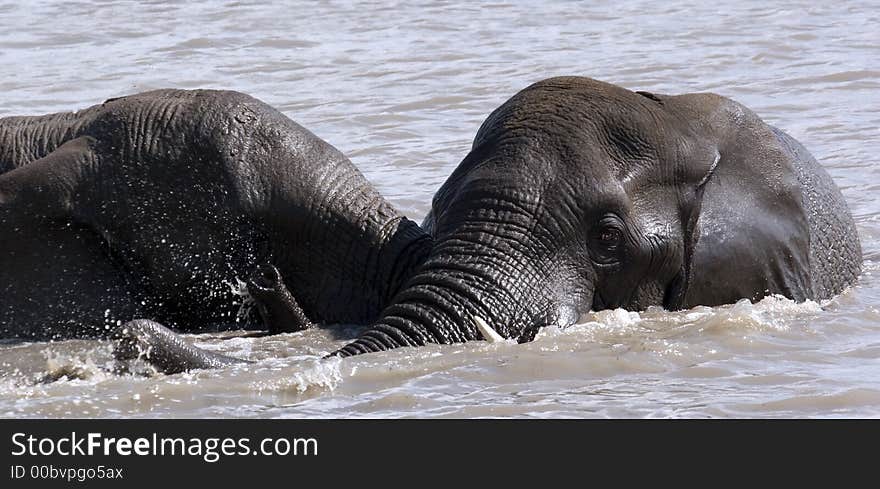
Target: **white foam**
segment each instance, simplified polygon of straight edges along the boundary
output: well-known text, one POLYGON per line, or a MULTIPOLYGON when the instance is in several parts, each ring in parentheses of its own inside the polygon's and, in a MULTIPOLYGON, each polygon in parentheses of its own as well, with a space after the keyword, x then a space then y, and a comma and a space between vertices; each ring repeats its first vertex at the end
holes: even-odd
POLYGON ((664 357, 692 358, 695 362, 720 350, 748 349, 760 343, 773 342, 775 337, 784 336, 794 339, 815 333, 802 318, 822 312, 822 306, 812 301, 798 303, 780 296, 770 296, 754 304, 747 300, 742 300, 734 304, 715 307, 698 306, 685 311, 667 311, 659 307, 652 307, 640 312, 617 309, 588 313, 576 324, 566 328, 553 327, 543 328, 537 339, 539 348, 550 350, 580 350, 586 348, 610 348, 615 352, 646 351, 664 357))
MULTIPOLYGON (((277 391, 284 392, 295 391, 300 394, 309 390, 316 389, 332 391, 343 381, 341 366, 342 359, 338 357, 324 359, 312 357, 298 361, 280 368, 268 367, 271 371, 270 380, 261 380, 252 384, 253 389, 262 394, 268 391, 277 391)), ((259 371, 254 374, 259 375, 259 371)))

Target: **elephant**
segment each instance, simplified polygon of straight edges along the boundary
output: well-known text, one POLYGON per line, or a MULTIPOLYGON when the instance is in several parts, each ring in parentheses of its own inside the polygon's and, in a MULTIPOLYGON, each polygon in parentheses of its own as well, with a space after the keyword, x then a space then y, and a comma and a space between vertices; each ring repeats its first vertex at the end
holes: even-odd
POLYGON ((528 342, 546 325, 571 326, 585 312, 613 308, 639 311, 653 305, 676 311, 700 305, 713 306, 777 294, 799 301, 828 299, 855 282, 862 266, 861 248, 855 224, 841 193, 828 174, 800 143, 733 100, 707 92, 672 96, 628 89, 585 77, 553 77, 524 88, 491 113, 478 130, 471 149, 434 196, 431 210, 423 224, 434 240, 429 255, 376 321, 355 340, 331 355, 348 356, 428 343, 445 344, 498 336, 528 342))
POLYGON ((14 116, 0 120, 0 337, 35 340, 120 337, 118 326, 134 318, 149 318, 184 332, 203 331, 224 324, 251 329, 269 326, 269 332, 295 331, 319 323, 371 323, 430 250, 430 235, 391 206, 341 152, 276 110, 251 96, 233 91, 163 89, 116 98, 80 111, 37 116, 14 116), (260 317, 237 317, 244 301, 255 300, 260 317))

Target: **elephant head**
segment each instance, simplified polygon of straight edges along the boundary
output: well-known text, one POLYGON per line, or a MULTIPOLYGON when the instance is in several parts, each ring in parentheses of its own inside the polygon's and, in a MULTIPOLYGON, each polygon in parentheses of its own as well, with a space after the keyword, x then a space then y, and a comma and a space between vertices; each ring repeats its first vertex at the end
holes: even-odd
MULTIPOLYGON (((675 310, 696 303, 720 303, 765 290, 766 282, 733 284, 722 292, 694 290, 695 283, 709 283, 714 277, 694 277, 694 263, 717 261, 712 248, 697 249, 698 238, 722 222, 699 222, 704 200, 711 191, 713 213, 735 206, 731 215, 751 213, 756 202, 773 202, 763 220, 730 218, 728 224, 759 227, 782 236, 773 251, 802 266, 807 260, 807 223, 801 212, 800 196, 786 191, 798 184, 777 143, 761 143, 763 158, 753 163, 748 149, 733 149, 747 140, 776 140, 771 129, 740 105, 716 95, 701 94, 672 97, 636 92, 587 78, 565 77, 543 80, 521 91, 489 115, 477 133, 471 150, 435 196, 424 225, 434 237, 434 248, 419 270, 398 293, 380 320, 353 342, 336 353, 343 356, 428 343, 449 343, 484 338, 477 325, 481 319, 503 337, 529 342, 543 325, 571 325, 587 311, 621 307, 638 311, 654 304, 675 310), (721 188, 709 190, 717 168, 728 165, 723 177, 735 187, 738 181, 763 180, 742 202, 727 201, 733 194, 721 188), (770 165, 767 172, 754 165, 770 165), (731 155, 719 164, 725 151, 731 155)), ((803 275, 802 267, 791 265, 783 275, 803 275)))

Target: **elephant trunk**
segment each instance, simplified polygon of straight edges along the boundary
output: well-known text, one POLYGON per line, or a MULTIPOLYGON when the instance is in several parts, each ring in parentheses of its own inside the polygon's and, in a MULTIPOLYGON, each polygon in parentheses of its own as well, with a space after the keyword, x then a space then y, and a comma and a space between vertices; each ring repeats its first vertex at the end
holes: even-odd
POLYGON ((440 271, 435 271, 430 274, 424 273, 415 277, 409 284, 395 299, 394 303, 385 309, 381 319, 361 335, 357 340, 341 349, 336 353, 341 356, 347 356, 386 350, 406 346, 418 346, 430 343, 439 343, 443 344, 478 339, 480 333, 465 319, 480 308, 477 293, 463 283, 439 275, 440 271))
POLYGON ((556 320, 540 291, 542 274, 538 273, 532 265, 511 255, 504 255, 484 246, 452 239, 437 245, 418 273, 408 281, 389 306, 383 311, 381 319, 371 326, 357 339, 330 355, 349 356, 407 346, 418 346, 430 343, 448 344, 489 338, 493 330, 505 338, 530 341, 540 327, 556 320), (480 327, 480 323, 487 325, 489 332, 480 327))

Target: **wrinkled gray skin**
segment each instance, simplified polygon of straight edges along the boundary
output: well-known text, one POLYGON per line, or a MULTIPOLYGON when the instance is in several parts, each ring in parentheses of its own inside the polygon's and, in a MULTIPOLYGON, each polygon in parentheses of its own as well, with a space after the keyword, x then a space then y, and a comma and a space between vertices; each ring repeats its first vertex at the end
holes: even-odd
POLYGON ((741 104, 713 94, 661 95, 631 91, 587 78, 564 77, 545 80, 526 88, 493 112, 481 126, 470 152, 434 197, 432 210, 424 225, 434 237, 434 246, 425 263, 396 296, 379 321, 336 354, 344 356, 428 343, 452 343, 482 338, 471 318, 478 316, 504 337, 529 342, 544 325, 571 325, 584 312, 616 307, 639 311, 653 305, 672 310, 780 294, 799 301, 832 297, 856 280, 861 264, 860 246, 853 220, 837 187, 812 156, 795 139, 766 124, 741 104))
MULTIPOLYGON (((264 103, 246 95, 227 91, 159 90, 111 100, 79 112, 0 119, 0 337, 38 339, 109 336, 118 323, 145 317, 182 331, 196 331, 225 322, 234 324, 242 299, 232 293, 232 281, 244 280, 266 322, 236 323, 234 327, 268 328, 270 332, 294 331, 316 323, 368 323, 375 320, 430 247, 430 238, 414 223, 399 215, 340 152, 264 103)), ((142 322, 121 331, 143 331, 142 322)))

